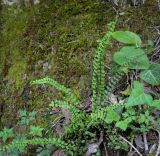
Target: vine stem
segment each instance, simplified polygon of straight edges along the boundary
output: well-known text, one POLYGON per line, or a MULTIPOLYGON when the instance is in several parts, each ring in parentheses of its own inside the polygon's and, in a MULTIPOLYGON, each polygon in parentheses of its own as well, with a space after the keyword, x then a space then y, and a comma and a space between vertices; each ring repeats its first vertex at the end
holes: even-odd
POLYGON ((129 144, 139 155, 140 156, 142 156, 142 154, 138 151, 134 145, 122 136, 120 134, 120 138, 129 144))

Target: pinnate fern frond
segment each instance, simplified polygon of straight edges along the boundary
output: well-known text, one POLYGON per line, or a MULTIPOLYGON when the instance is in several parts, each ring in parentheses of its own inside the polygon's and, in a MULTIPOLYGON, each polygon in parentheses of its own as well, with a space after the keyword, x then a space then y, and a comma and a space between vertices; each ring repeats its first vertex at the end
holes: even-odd
POLYGON ((72 92, 69 88, 67 88, 56 81, 50 78, 47 77, 45 78, 33 81, 31 84, 46 84, 50 85, 54 88, 65 94, 68 98, 71 103, 74 103, 74 105, 79 104, 79 102, 77 98, 72 92))
POLYGON ((76 118, 73 119, 75 120, 72 120, 71 124, 67 127, 66 132, 67 136, 69 134, 77 133, 75 132, 85 131, 86 129, 85 125, 87 124, 85 124, 86 118, 86 117, 84 113, 80 112, 76 117, 76 118))
POLYGON ((107 113, 111 110, 116 110, 118 108, 124 108, 125 106, 125 104, 117 103, 119 104, 115 104, 109 105, 106 107, 102 109, 95 111, 97 112, 92 112, 88 117, 86 120, 87 124, 86 124, 88 129, 91 128, 89 127, 97 124, 98 126, 101 122, 103 124, 105 120, 107 113))
POLYGON ((80 111, 81 110, 79 110, 74 106, 68 103, 69 102, 61 101, 56 101, 58 100, 51 102, 49 105, 49 106, 54 107, 56 107, 65 108, 69 110, 71 114, 73 119, 76 118, 80 111))
POLYGON ((92 111, 96 111, 97 108, 101 106, 101 102, 104 100, 105 90, 105 78, 104 63, 104 59, 106 47, 109 45, 109 42, 111 38, 112 34, 114 31, 117 20, 117 17, 115 21, 108 24, 108 31, 103 38, 99 41, 99 45, 96 51, 95 57, 93 63, 93 67, 92 84, 93 95, 92 98, 92 111))
POLYGON ((108 100, 113 91, 113 90, 119 81, 121 80, 125 73, 121 71, 122 72, 117 72, 111 79, 107 85, 106 89, 105 90, 105 94, 104 101, 102 105, 103 105, 107 106, 108 104, 108 100))
POLYGON ((53 145, 59 148, 63 149, 67 152, 74 150, 75 146, 62 140, 59 138, 37 138, 33 139, 27 139, 23 141, 21 140, 20 142, 19 140, 11 142, 10 144, 0 147, 0 152, 2 152, 9 151, 10 149, 22 147, 27 147, 29 145, 53 145))

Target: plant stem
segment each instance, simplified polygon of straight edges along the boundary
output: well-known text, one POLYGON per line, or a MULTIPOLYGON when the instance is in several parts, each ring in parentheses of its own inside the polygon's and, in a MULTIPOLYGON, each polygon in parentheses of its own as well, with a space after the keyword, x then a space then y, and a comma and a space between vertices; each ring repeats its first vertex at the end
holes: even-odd
POLYGON ((138 156, 142 156, 142 154, 138 151, 134 145, 122 136, 120 134, 120 138, 124 140, 126 142, 131 146, 132 146, 132 148, 140 155, 138 156))

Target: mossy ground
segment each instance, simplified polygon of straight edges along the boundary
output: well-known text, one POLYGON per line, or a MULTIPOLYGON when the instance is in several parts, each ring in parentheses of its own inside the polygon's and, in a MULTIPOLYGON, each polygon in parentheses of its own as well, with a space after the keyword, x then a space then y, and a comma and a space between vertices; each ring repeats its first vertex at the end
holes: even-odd
MULTIPOLYGON (((116 14, 113 6, 109 3, 105 3, 100 0, 86 0, 76 1, 70 0, 66 1, 62 0, 50 0, 46 1, 43 1, 38 5, 32 8, 24 8, 23 10, 19 10, 14 7, 8 8, 3 8, 2 14, 3 18, 2 31, 0 55, 0 96, 1 94, 0 105, 3 105, 3 114, 1 118, 1 126, 12 126, 12 119, 16 117, 17 110, 26 108, 27 109, 42 112, 48 107, 48 102, 56 98, 61 98, 60 94, 55 97, 54 91, 47 87, 33 87, 30 85, 30 81, 47 76, 53 78, 68 87, 72 88, 77 96, 85 98, 90 89, 91 79, 91 70, 92 62, 98 39, 102 37, 105 33, 107 24, 114 19, 116 14), (84 95, 82 90, 87 90, 84 95)), ((129 30, 138 33, 142 39, 154 39, 153 27, 160 25, 160 17, 156 4, 149 0, 144 6, 137 8, 129 7, 121 8, 117 8, 120 12, 124 12, 124 15, 120 17, 117 29, 129 30)), ((111 44, 107 51, 106 59, 106 63, 110 63, 112 60, 112 55, 116 49, 112 44, 111 44)))

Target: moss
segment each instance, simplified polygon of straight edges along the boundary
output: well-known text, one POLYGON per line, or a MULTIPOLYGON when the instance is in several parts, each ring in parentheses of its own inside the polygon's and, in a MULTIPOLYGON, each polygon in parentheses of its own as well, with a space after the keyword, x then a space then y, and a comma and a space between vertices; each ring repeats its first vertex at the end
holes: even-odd
POLYGON ((121 29, 128 30, 135 32, 140 35, 143 40, 147 40, 148 38, 153 39, 154 35, 153 28, 159 25, 160 23, 160 18, 158 8, 156 3, 154 2, 156 1, 149 0, 147 1, 146 1, 145 5, 142 6, 135 9, 136 8, 125 8, 124 12, 125 14, 121 19, 118 26, 120 30, 121 29))
MULTIPOLYGON (((0 91, 2 96, 4 97, 4 102, 11 107, 14 102, 15 111, 22 107, 27 107, 29 111, 34 109, 43 112, 48 104, 48 102, 57 98, 61 99, 61 94, 55 97, 55 90, 49 90, 49 88, 36 88, 34 85, 33 89, 29 84, 31 80, 49 76, 68 87, 72 88, 75 94, 79 96, 82 94, 82 99, 87 97, 84 93, 85 88, 90 92, 91 74, 92 62, 96 47, 97 47, 97 40, 103 36, 107 30, 106 29, 106 25, 115 18, 115 12, 110 3, 103 3, 99 0, 84 0, 76 1, 70 0, 66 1, 62 0, 47 0, 49 1, 42 0, 40 4, 36 6, 31 10, 24 8, 24 10, 15 12, 15 8, 11 8, 3 10, 3 16, 5 20, 2 31, 0 55, 0 72, 2 75, 2 86, 0 91), (44 69, 44 64, 48 64, 47 69, 44 69)), ((143 39, 153 38, 153 35, 149 28, 160 24, 159 13, 155 4, 150 0, 142 7, 138 8, 124 7, 126 8, 118 8, 120 12, 124 12, 124 15, 120 17, 119 22, 117 25, 117 30, 121 29, 133 31, 141 35, 143 39)), ((117 48, 112 43, 107 51, 106 60, 107 63, 112 61, 112 55, 117 48)), ((8 118, 6 113, 2 118, 6 118, 5 123, 8 118)), ((3 111, 10 113, 7 107, 3 111)))
POLYGON ((9 84, 12 84, 13 88, 15 88, 16 91, 19 90, 23 89, 26 79, 27 79, 26 74, 27 67, 27 63, 25 59, 21 57, 18 51, 14 50, 13 53, 12 63, 13 63, 9 70, 7 77, 7 78, 11 83, 9 84))

